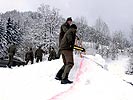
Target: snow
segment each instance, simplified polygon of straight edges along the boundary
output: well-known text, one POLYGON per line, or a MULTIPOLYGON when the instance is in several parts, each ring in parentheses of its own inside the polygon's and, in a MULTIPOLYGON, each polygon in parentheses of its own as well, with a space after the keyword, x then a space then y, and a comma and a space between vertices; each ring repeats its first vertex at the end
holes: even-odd
POLYGON ((14 69, 2 68, 0 70, 0 100, 132 100, 133 96, 132 94, 133 92, 133 87, 129 84, 123 81, 123 77, 127 79, 129 77, 125 75, 121 76, 122 70, 119 71, 121 65, 122 66, 126 66, 128 58, 124 57, 119 60, 106 62, 98 55, 95 56, 87 55, 86 58, 80 58, 77 56, 73 57, 75 58, 75 64, 70 74, 70 80, 73 80, 74 82, 73 84, 69 84, 65 85, 60 84, 60 81, 55 80, 54 78, 57 72, 61 67, 63 64, 61 59, 52 61, 45 61, 41 63, 30 65, 18 67, 12 68, 14 69), (107 64, 108 66, 108 71, 104 69, 95 62, 97 62, 104 65, 103 66, 107 64), (115 68, 113 67, 115 64, 115 68))
POLYGON ((130 58, 126 56, 120 56, 119 55, 118 60, 112 61, 107 61, 108 64, 108 68, 109 72, 121 79, 124 80, 126 80, 128 82, 132 82, 133 84, 133 75, 126 75, 125 73, 127 70, 129 66, 130 61, 129 63, 130 58))

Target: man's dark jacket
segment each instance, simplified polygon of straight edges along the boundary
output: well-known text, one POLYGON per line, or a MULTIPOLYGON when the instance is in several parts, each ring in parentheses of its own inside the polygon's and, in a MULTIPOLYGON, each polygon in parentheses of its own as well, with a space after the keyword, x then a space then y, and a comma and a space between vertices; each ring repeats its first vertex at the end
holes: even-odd
POLYGON ((65 34, 62 40, 61 39, 60 50, 73 50, 75 42, 76 32, 77 31, 73 28, 70 28, 65 34))
POLYGON ((65 23, 61 26, 61 30, 59 31, 61 31, 59 37, 59 47, 62 39, 63 39, 64 35, 68 30, 70 27, 70 26, 67 22, 65 23))

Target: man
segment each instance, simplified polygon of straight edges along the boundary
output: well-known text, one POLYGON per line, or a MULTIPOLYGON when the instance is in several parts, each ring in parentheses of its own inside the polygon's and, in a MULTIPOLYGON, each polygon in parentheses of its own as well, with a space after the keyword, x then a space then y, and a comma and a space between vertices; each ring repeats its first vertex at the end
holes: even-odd
POLYGON ((39 47, 35 52, 35 56, 37 64, 39 61, 42 62, 43 53, 45 53, 41 48, 41 46, 39 46, 39 47))
MULTIPOLYGON (((74 82, 68 80, 68 76, 70 71, 72 68, 74 64, 73 55, 73 49, 74 47, 76 34, 77 30, 77 26, 74 24, 72 24, 70 28, 65 34, 62 40, 60 45, 60 49, 62 54, 64 64, 66 64, 60 69, 63 70, 63 73, 59 75, 61 75, 61 79, 59 80, 61 80, 61 84, 65 84, 69 83, 70 84, 74 82)), ((60 78, 59 76, 58 78, 60 78)))
POLYGON ((30 60, 32 65, 34 62, 34 56, 32 48, 30 48, 30 49, 26 54, 25 56, 26 66, 29 62, 30 60))
MULTIPOLYGON (((72 18, 70 17, 68 18, 67 18, 66 22, 62 25, 61 26, 59 38, 59 48, 60 46, 61 41, 64 36, 64 35, 68 30, 70 27, 72 22, 72 18)), ((61 53, 59 49, 58 54, 58 58, 60 58, 61 53)))
POLYGON ((59 47, 62 39, 63 39, 64 35, 68 30, 70 27, 72 22, 72 18, 71 17, 67 18, 66 22, 61 26, 61 28, 59 38, 59 47))
POLYGON ((9 61, 7 66, 8 66, 10 69, 13 64, 13 58, 16 52, 16 46, 14 42, 9 48, 8 51, 9 57, 9 61))
MULTIPOLYGON (((67 18, 66 22, 61 26, 61 28, 59 38, 59 49, 60 47, 61 41, 63 38, 65 34, 69 29, 71 25, 72 21, 72 18, 71 17, 67 18)), ((55 79, 60 80, 61 80, 62 73, 64 72, 64 69, 61 68, 58 72, 55 79)), ((58 57, 56 58, 60 58, 61 52, 60 48, 58 52, 58 57)), ((63 67, 66 65, 65 60, 64 63, 63 67)), ((62 56, 63 58, 63 55, 62 56)))

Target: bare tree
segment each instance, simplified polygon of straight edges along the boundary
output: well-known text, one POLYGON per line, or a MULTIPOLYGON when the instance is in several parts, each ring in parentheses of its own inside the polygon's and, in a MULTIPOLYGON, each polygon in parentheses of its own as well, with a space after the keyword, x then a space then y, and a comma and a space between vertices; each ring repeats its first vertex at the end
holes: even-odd
POLYGON ((108 25, 100 18, 99 17, 96 21, 95 26, 94 25, 95 30, 106 36, 110 35, 110 31, 108 25))
POLYGON ((81 39, 85 41, 89 40, 88 39, 88 35, 87 37, 88 33, 88 31, 89 25, 88 27, 87 21, 85 17, 80 17, 82 18, 77 18, 76 17, 75 22, 78 27, 78 34, 81 39))

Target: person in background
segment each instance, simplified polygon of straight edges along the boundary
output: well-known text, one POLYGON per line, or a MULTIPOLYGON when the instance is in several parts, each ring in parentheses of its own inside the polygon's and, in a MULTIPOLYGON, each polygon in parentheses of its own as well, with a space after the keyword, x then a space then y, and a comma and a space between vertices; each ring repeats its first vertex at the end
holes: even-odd
POLYGON ((48 61, 55 60, 56 58, 56 53, 54 48, 52 47, 50 54, 48 58, 48 61))
POLYGON ((13 58, 16 52, 16 44, 14 43, 9 47, 8 51, 9 59, 9 61, 7 65, 10 69, 13 64, 13 58))
POLYGON ((25 56, 26 66, 29 62, 30 60, 32 65, 34 62, 34 56, 32 48, 30 48, 30 49, 26 54, 25 56))
POLYGON ((46 52, 42 50, 40 45, 39 47, 35 52, 35 56, 37 64, 39 61, 42 62, 43 53, 44 53, 46 52))

